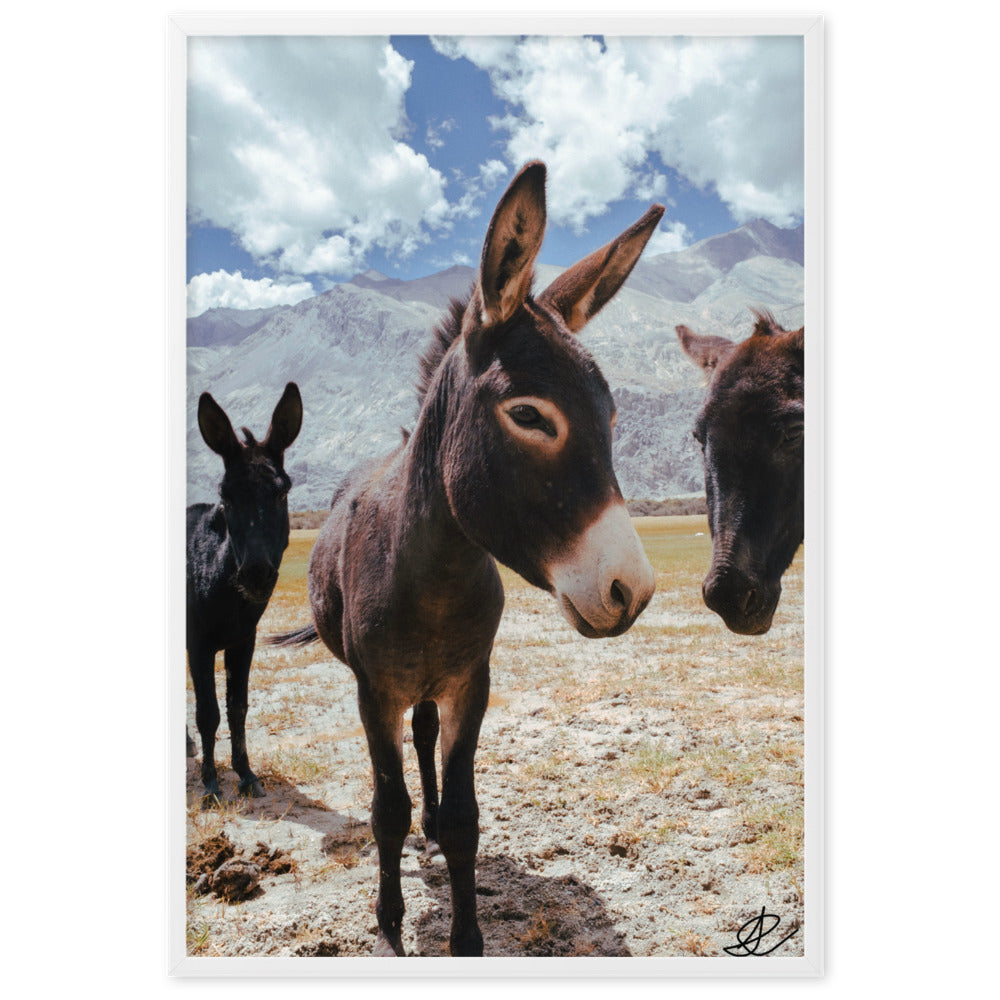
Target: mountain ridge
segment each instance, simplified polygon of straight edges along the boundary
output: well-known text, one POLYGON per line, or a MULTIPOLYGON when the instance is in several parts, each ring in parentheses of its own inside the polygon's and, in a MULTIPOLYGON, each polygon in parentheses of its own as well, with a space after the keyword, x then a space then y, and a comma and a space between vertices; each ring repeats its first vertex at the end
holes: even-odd
MULTIPOLYGON (((216 498, 222 463, 202 442, 195 417, 198 395, 207 388, 226 410, 234 424, 262 434, 286 381, 297 381, 306 407, 303 430, 285 458, 293 483, 290 505, 296 510, 326 507, 340 478, 352 466, 398 445, 401 427, 412 426, 417 414, 418 361, 450 298, 468 294, 475 270, 458 265, 409 282, 367 272, 297 304, 233 316, 223 310, 195 327, 228 332, 213 341, 192 343, 189 323, 188 374, 188 503, 216 498)), ((581 333, 581 344, 591 352, 607 378, 620 413, 613 446, 615 466, 626 499, 657 499, 700 491, 703 487, 700 452, 690 433, 704 391, 699 374, 680 350, 673 328, 679 323, 738 339, 751 333, 751 306, 769 307, 786 327, 803 322, 804 276, 801 259, 802 227, 787 231, 755 222, 681 250, 640 260, 622 289, 581 333)), ((540 264, 535 289, 543 289, 563 268, 540 264)))

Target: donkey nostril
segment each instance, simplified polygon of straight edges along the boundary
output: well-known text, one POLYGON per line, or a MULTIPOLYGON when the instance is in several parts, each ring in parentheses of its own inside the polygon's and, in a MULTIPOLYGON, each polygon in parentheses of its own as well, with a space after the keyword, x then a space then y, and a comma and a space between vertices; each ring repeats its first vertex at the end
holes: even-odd
POLYGON ((757 591, 751 588, 747 590, 741 601, 739 602, 741 611, 744 615, 748 615, 755 602, 757 591))
POLYGON ((632 596, 631 590, 624 584, 620 581, 616 580, 612 583, 610 590, 610 597, 612 605, 627 610, 631 604, 632 596))

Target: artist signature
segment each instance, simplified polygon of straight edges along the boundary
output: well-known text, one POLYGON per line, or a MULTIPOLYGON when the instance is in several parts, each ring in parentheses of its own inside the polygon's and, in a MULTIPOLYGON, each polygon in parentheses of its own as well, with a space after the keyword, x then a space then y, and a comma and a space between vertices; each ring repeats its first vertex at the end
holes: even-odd
POLYGON ((732 956, 743 957, 751 955, 760 956, 769 954, 798 932, 797 927, 783 938, 765 950, 761 950, 762 940, 776 930, 781 918, 775 914, 766 913, 766 907, 762 906, 760 914, 749 919, 737 930, 737 944, 725 947, 724 951, 732 956), (774 921, 769 926, 765 926, 765 921, 774 921))

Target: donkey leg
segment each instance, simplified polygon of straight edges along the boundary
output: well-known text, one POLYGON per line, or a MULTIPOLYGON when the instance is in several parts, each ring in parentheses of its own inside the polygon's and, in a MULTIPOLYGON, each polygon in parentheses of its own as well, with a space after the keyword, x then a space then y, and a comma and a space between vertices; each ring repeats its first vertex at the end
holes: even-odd
POLYGON ((248 682, 256 635, 251 635, 250 640, 240 645, 226 649, 224 656, 227 682, 226 696, 227 714, 231 737, 232 755, 232 767, 241 780, 238 789, 240 796, 260 797, 265 795, 256 776, 250 768, 246 749, 245 723, 248 706, 248 682))
POLYGON ((435 753, 440 727, 437 705, 432 701, 424 701, 414 707, 412 723, 414 745, 417 755, 423 793, 422 827, 425 837, 427 854, 432 855, 440 850, 437 840, 437 822, 439 802, 435 753))
POLYGON ((377 703, 362 691, 359 682, 359 703, 371 757, 373 774, 372 830, 378 848, 379 868, 379 891, 375 907, 379 931, 373 955, 385 957, 405 955, 401 937, 401 927, 404 910, 400 877, 400 863, 403 844, 410 827, 411 801, 405 786, 402 757, 402 709, 390 709, 377 703))
POLYGON ((214 651, 201 648, 188 648, 188 661, 195 692, 196 706, 196 722, 202 745, 202 758, 201 774, 206 804, 220 801, 221 797, 214 757, 215 740, 220 718, 216 695, 214 665, 215 661, 214 651))
POLYGON ((448 865, 451 886, 452 912, 450 951, 453 956, 482 956, 483 940, 476 914, 475 867, 479 839, 478 810, 474 785, 474 758, 482 719, 488 702, 489 673, 486 665, 449 705, 442 704, 442 792, 438 818, 439 843, 448 865))

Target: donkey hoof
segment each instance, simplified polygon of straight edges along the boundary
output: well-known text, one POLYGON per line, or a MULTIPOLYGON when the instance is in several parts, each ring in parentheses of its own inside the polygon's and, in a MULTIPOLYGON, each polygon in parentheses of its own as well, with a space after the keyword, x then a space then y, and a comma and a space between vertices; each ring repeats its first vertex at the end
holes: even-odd
POLYGON ((438 843, 432 839, 427 839, 425 844, 424 855, 428 860, 443 860, 443 852, 438 843))
POLYGON ((244 797, 257 798, 264 797, 265 793, 258 779, 254 776, 244 781, 241 781, 238 790, 240 795, 244 797))
POLYGON ((394 946, 384 934, 380 932, 372 953, 372 957, 405 957, 405 951, 400 940, 394 946))
POLYGON ((222 805, 222 796, 221 791, 217 786, 213 788, 206 788, 201 799, 201 810, 207 810, 218 807, 222 805))
POLYGON ((459 935, 453 934, 449 943, 450 953, 453 957, 482 957, 484 949, 482 934, 477 926, 471 929, 467 928, 459 935))

